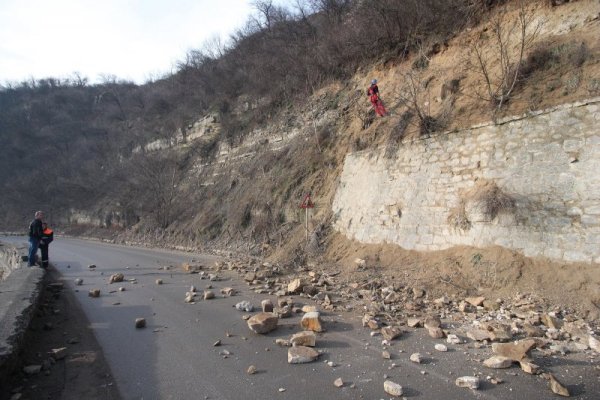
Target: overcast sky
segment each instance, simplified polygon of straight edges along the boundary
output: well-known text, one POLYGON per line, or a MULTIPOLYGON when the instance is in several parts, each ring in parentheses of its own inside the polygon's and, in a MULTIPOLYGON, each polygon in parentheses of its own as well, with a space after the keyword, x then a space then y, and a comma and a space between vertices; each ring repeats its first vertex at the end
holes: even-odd
MULTIPOLYGON (((188 49, 200 49, 205 41, 216 35, 226 38, 234 30, 243 26, 252 11, 251 0, 0 0, 0 83, 23 81, 30 78, 65 77, 77 72, 94 82, 98 81, 100 75, 115 75, 119 78, 142 83, 151 78, 170 73, 178 60, 183 60, 188 49)), ((286 3, 280 0, 275 3, 286 3)))

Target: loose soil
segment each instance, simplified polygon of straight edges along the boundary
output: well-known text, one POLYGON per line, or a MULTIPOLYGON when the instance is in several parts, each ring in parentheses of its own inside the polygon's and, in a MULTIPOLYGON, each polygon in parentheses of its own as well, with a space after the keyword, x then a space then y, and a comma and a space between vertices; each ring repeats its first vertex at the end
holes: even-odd
POLYGON ((38 308, 26 335, 25 345, 19 354, 20 364, 8 379, 8 387, 0 387, 0 400, 7 400, 18 393, 22 395, 19 399, 52 399, 69 400, 92 399, 121 400, 121 398, 111 376, 110 370, 102 354, 101 348, 95 338, 87 320, 71 291, 65 290, 52 290, 50 283, 59 282, 58 273, 51 268, 45 276, 45 289, 42 294, 38 308), (26 375, 21 368, 28 365, 41 365, 50 358, 49 352, 53 349, 67 347, 68 351, 66 358, 58 361, 47 370, 35 375, 26 375))

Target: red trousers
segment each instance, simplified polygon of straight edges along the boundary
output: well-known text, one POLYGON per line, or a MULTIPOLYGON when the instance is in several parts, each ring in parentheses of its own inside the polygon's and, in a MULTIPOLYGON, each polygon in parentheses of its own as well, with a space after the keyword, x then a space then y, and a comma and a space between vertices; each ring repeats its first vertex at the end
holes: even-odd
POLYGON ((382 117, 386 115, 386 113, 387 113, 382 101, 377 97, 373 98, 372 96, 371 101, 371 102, 377 115, 378 115, 382 117))

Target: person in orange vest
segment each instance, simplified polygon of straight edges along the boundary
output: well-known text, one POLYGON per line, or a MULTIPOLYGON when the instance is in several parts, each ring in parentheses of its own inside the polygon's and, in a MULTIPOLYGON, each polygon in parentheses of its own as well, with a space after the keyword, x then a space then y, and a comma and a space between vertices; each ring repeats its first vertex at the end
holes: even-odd
POLYGON ((42 257, 41 258, 41 267, 45 269, 49 266, 49 260, 48 249, 49 245, 53 240, 53 230, 49 228, 48 224, 44 222, 42 225, 43 230, 41 239, 39 245, 41 252, 42 257))
POLYGON ((367 93, 377 115, 384 117, 387 113, 379 94, 379 90, 377 84, 377 80, 373 79, 370 86, 367 91, 367 93))

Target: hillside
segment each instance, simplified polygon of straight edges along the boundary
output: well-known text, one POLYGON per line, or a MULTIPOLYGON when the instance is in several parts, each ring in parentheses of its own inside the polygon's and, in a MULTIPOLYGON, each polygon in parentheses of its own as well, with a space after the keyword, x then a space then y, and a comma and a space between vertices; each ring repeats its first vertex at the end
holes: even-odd
POLYGON ((0 167, 1 202, 0 223, 7 229, 19 229, 26 224, 33 209, 47 209, 52 222, 62 231, 163 246, 167 245, 256 256, 297 268, 307 263, 336 264, 355 275, 354 258, 364 259, 374 269, 358 275, 405 276, 404 285, 425 287, 431 295, 482 291, 502 295, 533 291, 543 297, 580 307, 593 316, 600 294, 593 264, 568 265, 545 258, 529 258, 510 249, 461 247, 430 253, 416 253, 391 244, 369 245, 351 241, 333 230, 332 205, 347 153, 383 147, 391 155, 407 140, 453 134, 462 128, 600 96, 600 7, 597 1, 549 2, 481 2, 454 1, 451 8, 445 2, 427 1, 420 10, 405 9, 402 0, 380 2, 335 2, 304 14, 257 14, 257 25, 239 33, 233 47, 211 52, 191 52, 176 75, 139 87, 116 80, 92 86, 83 81, 48 80, 4 88, 0 93, 0 139, 6 144, 0 167), (372 78, 376 78, 390 116, 377 119, 364 92, 372 78), (486 287, 474 257, 495 265, 502 272, 503 288, 486 287), (305 243, 304 212, 298 206, 308 191, 317 205, 311 214, 309 243, 305 243), (438 281, 440 271, 457 279, 450 284, 438 281), (565 294, 575 290, 579 296, 569 299, 565 294), (375 33, 364 27, 379 25, 375 33), (547 276, 562 276, 566 283, 547 276))

